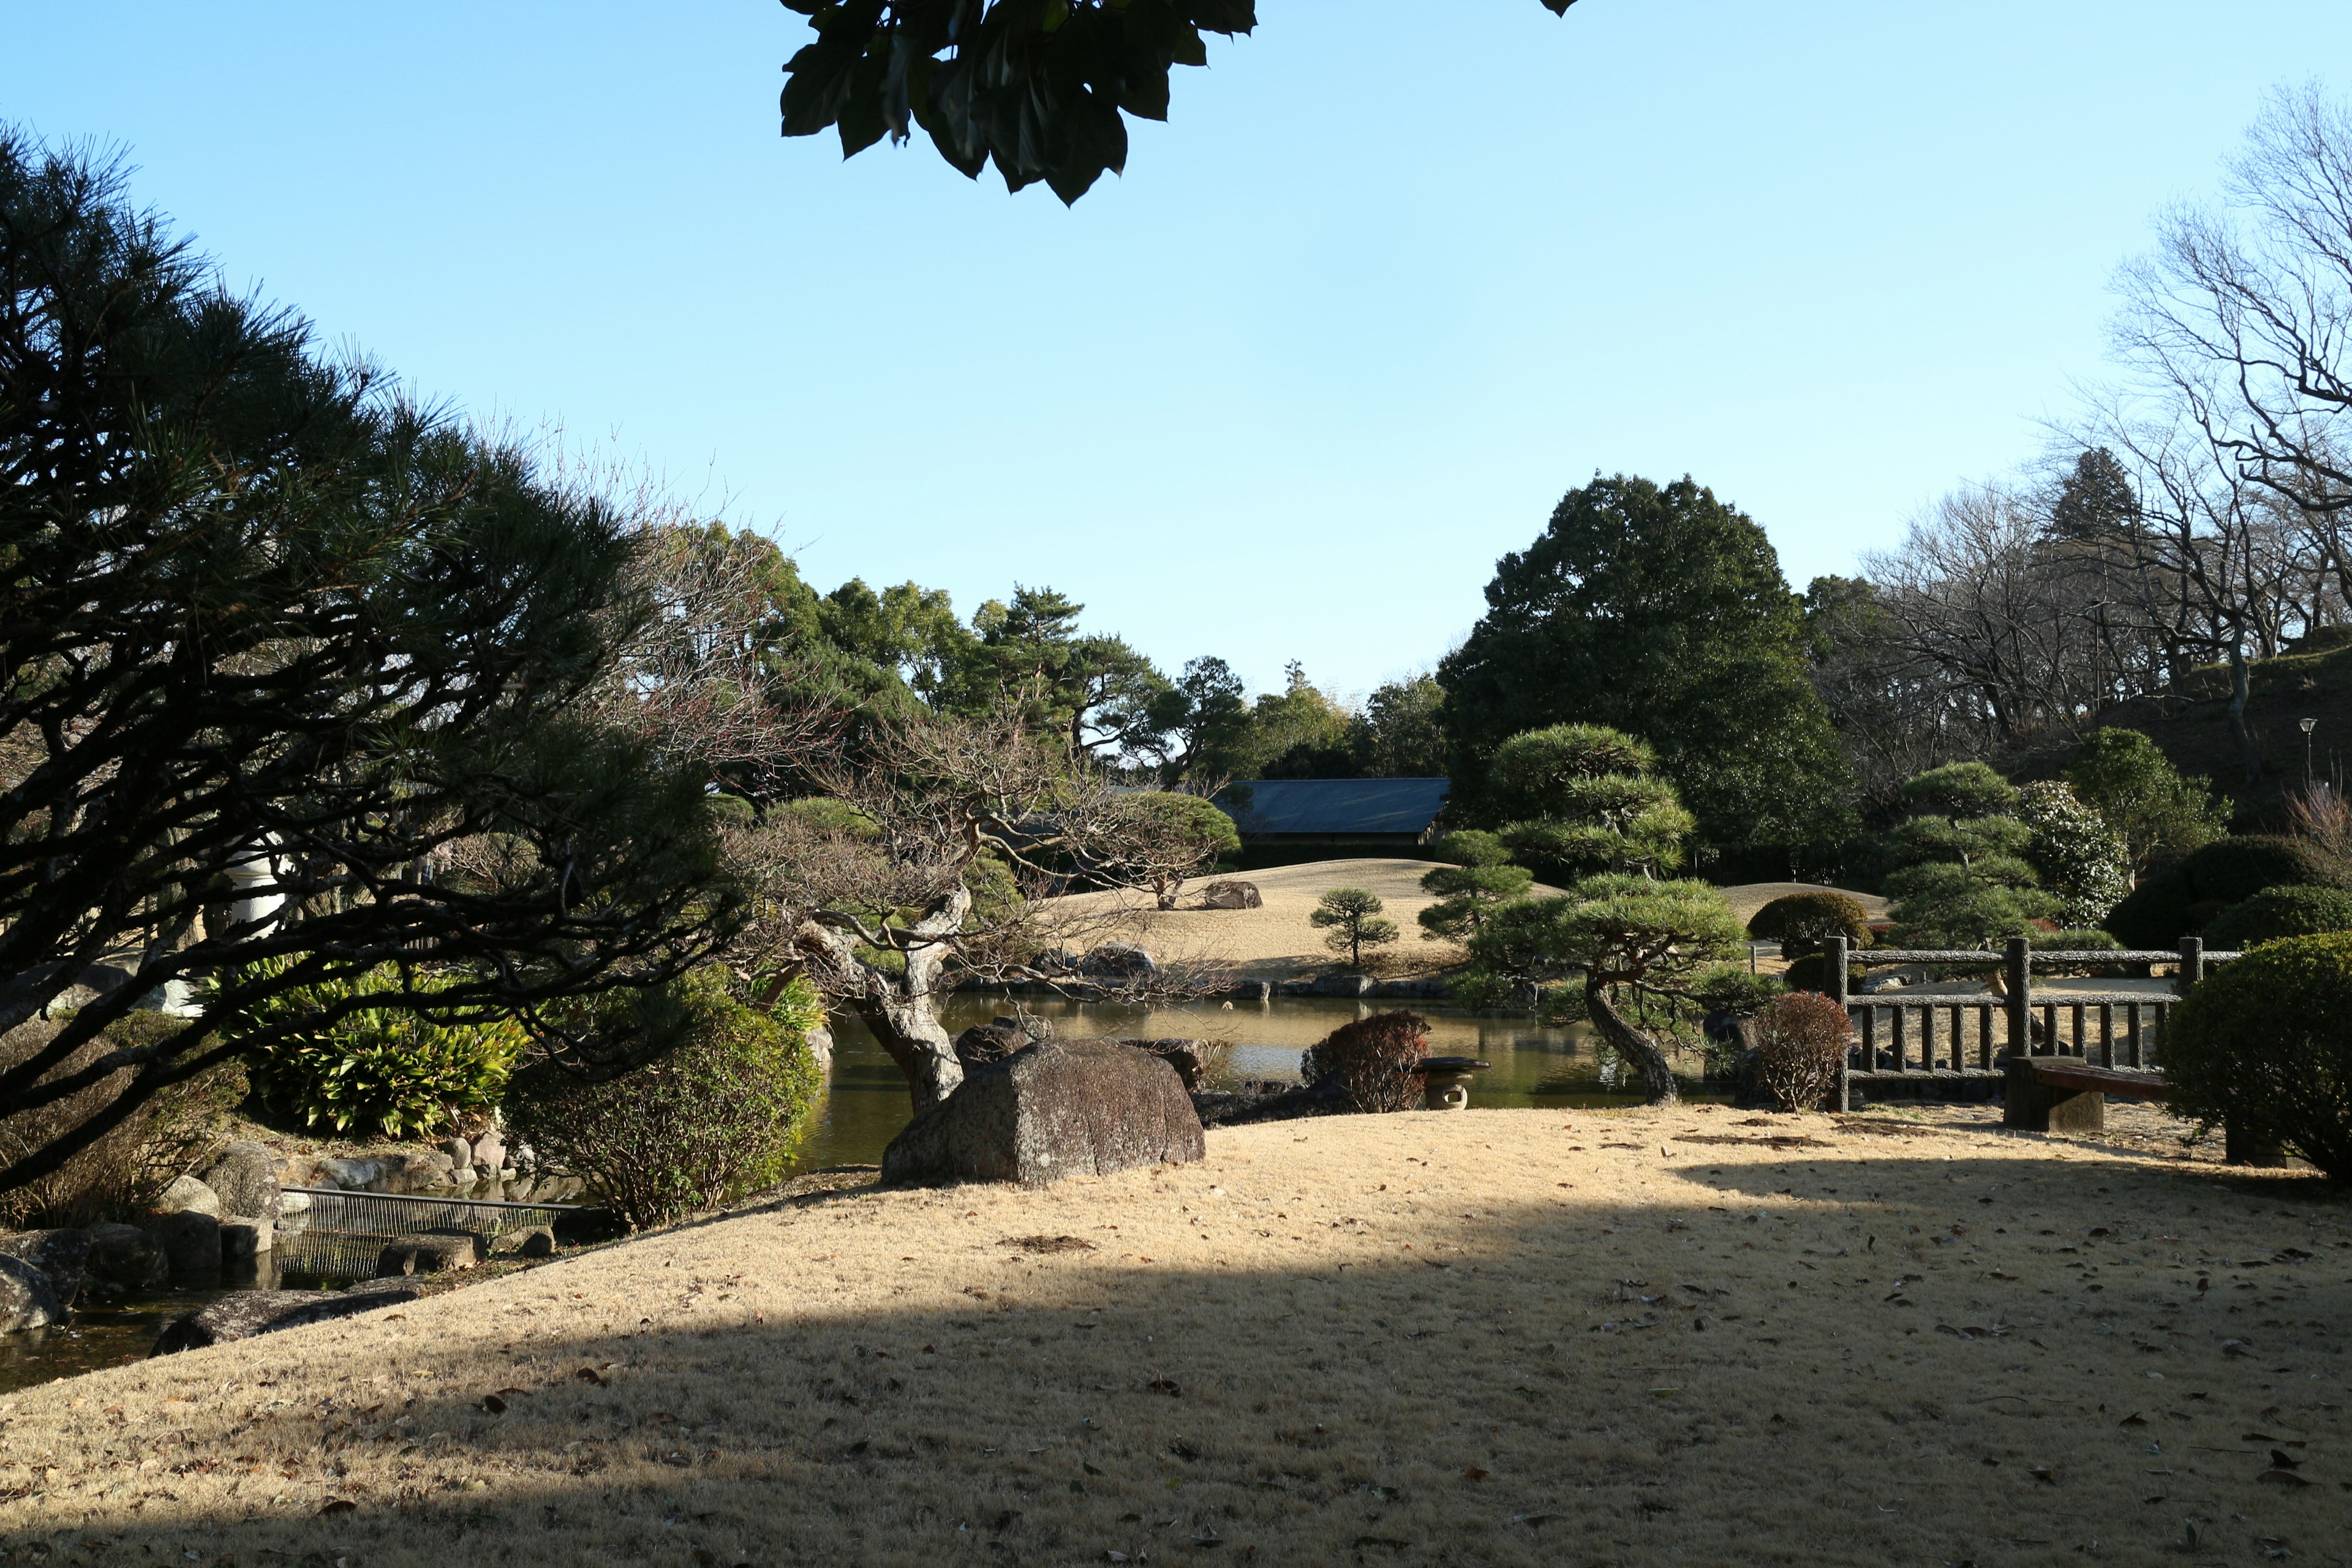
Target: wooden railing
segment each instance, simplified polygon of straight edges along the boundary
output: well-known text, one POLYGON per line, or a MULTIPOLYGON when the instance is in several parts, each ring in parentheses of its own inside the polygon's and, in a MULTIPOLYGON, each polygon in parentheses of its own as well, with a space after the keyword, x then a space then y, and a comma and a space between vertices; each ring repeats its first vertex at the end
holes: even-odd
POLYGON ((2034 969, 2121 964, 2175 964, 2180 989, 2201 978, 2208 965, 2237 958, 2236 952, 2205 952, 2200 938, 2185 939, 2175 951, 2035 951, 2022 939, 2011 940, 2005 951, 1865 949, 1868 965, 1988 971, 2000 975, 2000 987, 1977 994, 1910 996, 1900 991, 1854 995, 1849 984, 1853 954, 1842 936, 1826 942, 1824 992, 1848 1010, 1857 1036, 1838 1096, 1841 1110, 1851 1107, 1851 1083, 1924 1083, 2002 1077, 2001 1058, 2012 1055, 2063 1057, 2114 1069, 2154 1069, 2161 1035, 2179 995, 2139 992, 2034 991, 2034 969))

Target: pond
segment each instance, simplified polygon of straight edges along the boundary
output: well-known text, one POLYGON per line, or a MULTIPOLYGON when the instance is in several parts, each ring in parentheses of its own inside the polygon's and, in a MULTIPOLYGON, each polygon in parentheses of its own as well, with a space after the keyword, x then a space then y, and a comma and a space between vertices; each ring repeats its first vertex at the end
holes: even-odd
MULTIPOLYGON (((1211 1075, 1210 1087, 1234 1087, 1245 1078, 1297 1079, 1299 1054, 1340 1026, 1391 1005, 1336 999, 1284 997, 1263 1003, 1202 1003, 1150 1007, 1022 999, 1026 1011, 1050 1019, 1064 1037, 1183 1037, 1232 1043, 1211 1075)), ((1472 1107, 1595 1107, 1641 1104, 1638 1082, 1601 1049, 1589 1025, 1548 1028, 1530 1017, 1479 1015, 1414 1003, 1430 1023, 1430 1054, 1475 1057, 1493 1065, 1471 1080, 1472 1107)), ((834 1021, 835 1056, 825 1100, 795 1163, 803 1170, 878 1162, 883 1149, 909 1119, 910 1104, 905 1078, 866 1029, 853 1017, 839 1015, 834 1021)), ((1014 1011, 1011 999, 964 992, 950 999, 942 1013, 951 1033, 1014 1011)), ((1698 1082, 1701 1060, 1694 1055, 1682 1063, 1685 1092, 1696 1099, 1728 1097, 1698 1082)))

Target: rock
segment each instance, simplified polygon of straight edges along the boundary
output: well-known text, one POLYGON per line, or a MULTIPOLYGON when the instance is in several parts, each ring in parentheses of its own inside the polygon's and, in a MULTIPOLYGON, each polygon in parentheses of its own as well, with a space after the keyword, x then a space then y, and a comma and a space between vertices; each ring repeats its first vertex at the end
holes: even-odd
POLYGON ((1200 908, 1211 910, 1234 910, 1255 909, 1263 907, 1262 894, 1254 883, 1239 880, 1220 880, 1210 884, 1202 889, 1200 908))
POLYGON ((272 1220, 279 1214, 280 1187, 275 1157, 259 1142, 241 1142, 227 1144, 201 1179, 218 1196, 220 1215, 272 1220))
POLYGON ((45 1327, 61 1321, 66 1312, 47 1273, 14 1255, 0 1255, 0 1334, 45 1327))
POLYGON ((1312 1086, 1252 1080, 1238 1093, 1206 1091, 1193 1093, 1190 1098, 1203 1126, 1233 1126, 1325 1115, 1346 1114, 1354 1110, 1335 1074, 1312 1086))
POLYGON ((1310 983, 1308 994, 1318 996, 1360 998, 1371 992, 1377 983, 1370 976, 1352 973, 1321 975, 1310 983))
POLYGON ((474 1166, 467 1164, 456 1167, 450 1174, 450 1182, 453 1186, 461 1187, 470 1186, 481 1177, 481 1173, 474 1166))
POLYGON ((281 1189, 279 1214, 278 1217, 282 1221, 289 1216, 308 1213, 312 1205, 312 1198, 308 1193, 285 1191, 281 1189))
POLYGON ((557 1248, 553 1227, 546 1226, 533 1226, 503 1233, 494 1239, 491 1248, 492 1256, 533 1258, 551 1257, 557 1248))
POLYGON ((471 1164, 473 1157, 470 1141, 453 1135, 441 1141, 436 1147, 448 1158, 452 1169, 471 1164))
POLYGON ((169 1278, 173 1284, 206 1283, 217 1278, 222 1260, 220 1221, 215 1216, 191 1210, 157 1215, 154 1227, 169 1264, 169 1278))
POLYGON ((478 1237, 469 1233, 436 1231, 401 1237, 387 1244, 380 1254, 375 1277, 386 1278, 470 1268, 479 1261, 480 1252, 478 1237))
POLYGON ((1114 942, 1100 944, 1090 950, 1079 964, 1080 973, 1087 975, 1123 978, 1138 977, 1156 973, 1157 965, 1146 949, 1132 942, 1114 942))
POLYGON ((1189 1091, 1197 1087, 1205 1069, 1205 1054, 1200 1041, 1187 1038, 1165 1038, 1152 1039, 1124 1037, 1115 1043, 1142 1051, 1167 1062, 1177 1073, 1185 1089, 1189 1091))
POLYGON ((828 1026, 819 1025, 807 1031, 803 1039, 820 1071, 830 1071, 835 1047, 833 1033, 828 1026))
POLYGON ((1205 1151, 1200 1122, 1175 1071, 1167 1064, 1114 1042, 1098 1040, 1038 1043, 969 1076, 947 1100, 919 1114, 889 1144, 882 1159, 885 1183, 934 1184, 963 1180, 1003 1181, 1035 1185, 1081 1173, 1105 1174, 1139 1166, 1202 1160, 1205 1151))
POLYGON ((383 1162, 374 1159, 323 1157, 317 1161, 318 1175, 329 1185, 343 1191, 364 1191, 383 1178, 385 1169, 383 1162))
POLYGON ((955 1037, 953 1047, 967 1074, 1006 1058, 1031 1042, 1015 1027, 1006 1027, 1001 1022, 970 1026, 955 1037))
POLYGON ((281 1188, 319 1185, 319 1157, 308 1154, 289 1154, 279 1158, 277 1173, 281 1188))
POLYGON ((183 1175, 174 1179, 155 1202, 154 1210, 160 1213, 191 1212, 217 1218, 223 1214, 223 1206, 218 1194, 206 1183, 192 1175, 183 1175))
POLYGON ((508 1163, 506 1148, 501 1136, 494 1131, 474 1141, 472 1164, 494 1173, 504 1168, 508 1163))
POLYGON ((270 1252, 274 1245, 274 1222, 267 1218, 257 1219, 239 1217, 220 1221, 219 1238, 224 1260, 229 1262, 248 1262, 270 1252))
POLYGON ((163 1330, 151 1354, 158 1356, 247 1339, 259 1334, 348 1317, 415 1300, 421 1294, 413 1288, 370 1285, 341 1292, 298 1290, 254 1290, 230 1293, 172 1321, 163 1330))
POLYGON ((85 1267, 88 1280, 94 1295, 144 1291, 163 1287, 171 1277, 168 1256, 157 1235, 131 1225, 103 1223, 89 1228, 90 1244, 85 1267))
POLYGON ((93 1237, 89 1230, 61 1228, 24 1232, 0 1237, 0 1253, 28 1264, 47 1277, 61 1307, 70 1308, 83 1290, 93 1237))

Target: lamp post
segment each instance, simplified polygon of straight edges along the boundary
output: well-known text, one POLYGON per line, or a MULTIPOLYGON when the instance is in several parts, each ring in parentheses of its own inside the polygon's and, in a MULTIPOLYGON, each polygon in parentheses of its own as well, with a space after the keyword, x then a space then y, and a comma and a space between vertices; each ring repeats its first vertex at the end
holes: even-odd
POLYGON ((2305 738, 2305 781, 2307 792, 2312 783, 2311 760, 2312 735, 2316 721, 2315 718, 2306 717, 2299 720, 2299 727, 2305 738))

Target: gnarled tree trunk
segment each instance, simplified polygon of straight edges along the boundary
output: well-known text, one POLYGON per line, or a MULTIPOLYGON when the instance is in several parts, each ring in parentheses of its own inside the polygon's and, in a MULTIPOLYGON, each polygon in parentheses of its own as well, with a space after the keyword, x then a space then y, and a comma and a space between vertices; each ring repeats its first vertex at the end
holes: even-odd
POLYGON ((853 936, 813 918, 802 926, 800 942, 817 958, 832 998, 856 1013, 907 1078, 916 1113, 945 1100, 963 1080, 963 1071, 950 1036, 939 1016, 936 1000, 944 966, 971 907, 971 893, 960 886, 929 905, 920 921, 900 931, 906 961, 904 973, 896 975, 858 958, 853 936))
POLYGON ((1664 1053, 1649 1036, 1618 1013, 1610 1000, 1605 981, 1588 978, 1584 993, 1589 1015, 1602 1039, 1641 1071, 1647 1103, 1660 1106, 1679 1103, 1679 1089, 1664 1053))

